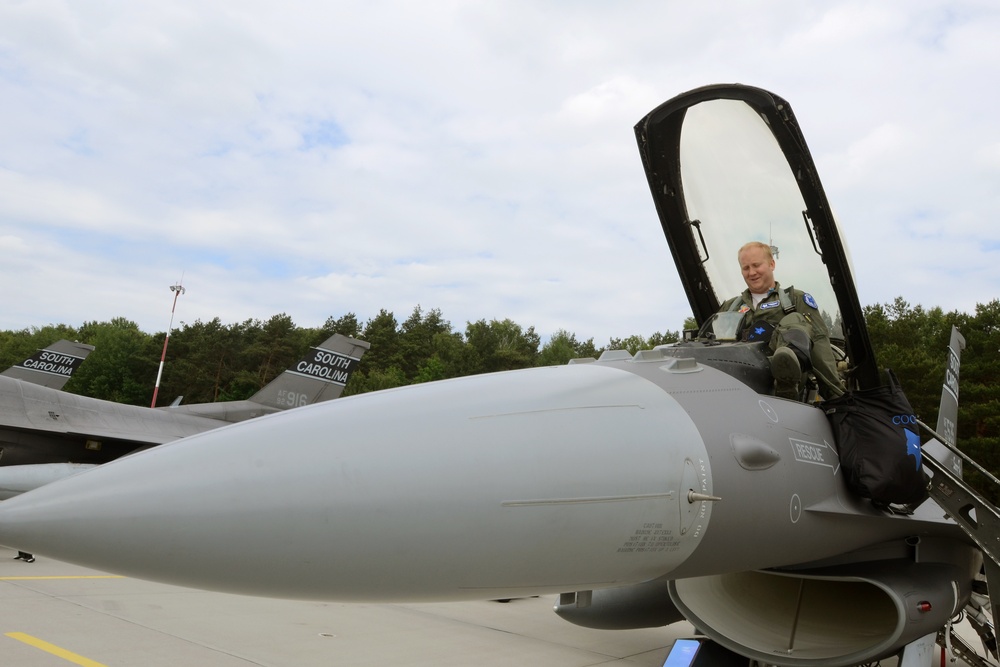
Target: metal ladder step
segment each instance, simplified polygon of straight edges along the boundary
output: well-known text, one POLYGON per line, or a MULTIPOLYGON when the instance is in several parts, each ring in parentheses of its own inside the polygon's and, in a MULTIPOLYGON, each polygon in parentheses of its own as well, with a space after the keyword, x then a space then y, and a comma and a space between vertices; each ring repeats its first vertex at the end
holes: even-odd
MULTIPOLYGON (((984 645, 992 646, 993 657, 997 658, 995 631, 1000 625, 1000 510, 951 470, 924 450, 923 464, 932 474, 931 484, 928 490, 930 495, 982 550, 992 626, 988 628, 970 618, 973 626, 983 639, 984 645)), ((918 420, 918 424, 935 438, 938 442, 964 461, 978 470, 989 483, 1000 489, 1000 480, 954 446, 928 426, 918 420)))

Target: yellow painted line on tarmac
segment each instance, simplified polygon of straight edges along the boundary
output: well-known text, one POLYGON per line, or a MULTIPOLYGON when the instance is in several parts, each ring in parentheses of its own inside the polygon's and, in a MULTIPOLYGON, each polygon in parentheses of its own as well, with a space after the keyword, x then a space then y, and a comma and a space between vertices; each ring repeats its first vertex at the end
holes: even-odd
POLYGON ((54 645, 27 634, 19 632, 9 632, 6 636, 34 647, 82 667, 108 667, 103 664, 78 655, 54 645))
POLYGON ((86 579, 121 579, 126 577, 118 575, 64 575, 62 576, 16 576, 0 577, 0 581, 13 581, 36 580, 63 580, 86 579))

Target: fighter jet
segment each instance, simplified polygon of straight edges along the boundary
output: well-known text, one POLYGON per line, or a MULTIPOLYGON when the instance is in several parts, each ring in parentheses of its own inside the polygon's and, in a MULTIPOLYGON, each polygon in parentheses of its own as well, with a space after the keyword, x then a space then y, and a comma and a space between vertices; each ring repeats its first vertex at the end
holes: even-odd
POLYGON ((854 391, 876 386, 882 379, 865 326, 843 241, 794 115, 786 100, 757 88, 726 84, 699 89, 670 100, 641 120, 635 131, 663 230, 701 329, 679 344, 633 354, 617 350, 566 365, 473 376, 360 395, 229 426, 149 450, 0 503, 0 543, 95 568, 174 584, 250 595, 357 602, 473 600, 559 593, 558 612, 568 620, 606 629, 661 625, 685 618, 728 653, 772 665, 847 667, 904 651, 917 656, 968 600, 983 559, 977 543, 932 499, 906 509, 878 506, 849 489, 823 404, 775 397, 762 344, 741 341, 715 315, 724 299, 743 290, 736 249, 754 238, 779 246, 781 282, 809 290, 830 322, 846 382, 854 391))
POLYGON ((70 343, 52 346, 0 376, 0 500, 138 450, 248 419, 338 397, 370 344, 335 333, 247 400, 174 406, 155 409, 114 403, 59 391, 53 384, 62 385, 92 347, 70 343))

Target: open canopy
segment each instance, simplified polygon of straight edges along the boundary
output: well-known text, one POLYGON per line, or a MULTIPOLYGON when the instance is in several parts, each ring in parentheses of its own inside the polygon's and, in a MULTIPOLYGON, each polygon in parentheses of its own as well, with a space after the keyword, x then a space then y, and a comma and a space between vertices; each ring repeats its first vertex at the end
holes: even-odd
POLYGON ((831 339, 846 348, 854 380, 861 389, 879 384, 879 374, 852 276, 849 257, 802 134, 786 100, 759 88, 733 84, 708 86, 679 95, 653 110, 635 126, 640 152, 659 217, 695 317, 700 325, 717 312, 722 302, 746 289, 737 259, 738 250, 745 242, 760 241, 772 246, 776 256, 775 278, 784 287, 794 286, 813 295, 831 331, 831 339))

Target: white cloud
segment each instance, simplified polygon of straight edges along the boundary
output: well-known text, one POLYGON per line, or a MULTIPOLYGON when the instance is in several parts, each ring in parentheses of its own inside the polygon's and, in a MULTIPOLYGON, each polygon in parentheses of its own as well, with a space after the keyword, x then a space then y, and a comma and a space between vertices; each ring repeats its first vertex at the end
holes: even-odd
POLYGON ((189 290, 178 304, 178 319, 238 321, 286 312, 304 327, 353 311, 363 320, 388 307, 403 319, 415 305, 438 309, 461 330, 467 320, 510 317, 545 334, 563 328, 602 344, 610 337, 678 328, 689 311, 651 203, 631 126, 663 100, 697 85, 736 81, 768 88, 791 101, 853 250, 863 303, 903 296, 912 303, 966 309, 1000 295, 995 185, 1000 157, 1000 131, 992 116, 999 94, 988 86, 1000 70, 1000 11, 985 1, 922 0, 906 4, 765 2, 745 7, 728 3, 491 3, 315 2, 83 3, 44 1, 0 5, 0 240, 9 290, 0 329, 127 317, 151 332, 166 328, 171 285, 183 274, 189 290))

